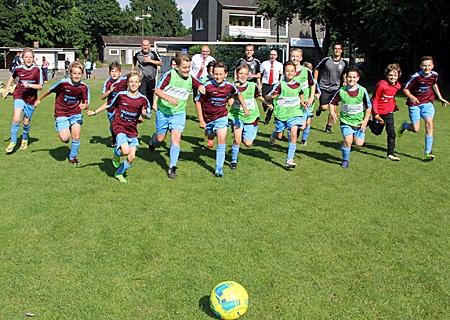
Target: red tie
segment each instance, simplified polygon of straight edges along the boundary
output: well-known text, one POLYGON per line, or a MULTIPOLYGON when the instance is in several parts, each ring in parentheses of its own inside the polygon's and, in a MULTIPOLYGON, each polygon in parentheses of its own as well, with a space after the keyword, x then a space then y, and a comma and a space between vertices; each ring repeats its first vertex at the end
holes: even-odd
POLYGON ((201 67, 199 70, 198 74, 197 75, 197 79, 200 79, 203 73, 203 71, 205 67, 206 58, 204 56, 203 59, 201 67))
POLYGON ((273 84, 274 70, 273 61, 271 61, 271 65, 269 77, 269 84, 271 85, 273 84))

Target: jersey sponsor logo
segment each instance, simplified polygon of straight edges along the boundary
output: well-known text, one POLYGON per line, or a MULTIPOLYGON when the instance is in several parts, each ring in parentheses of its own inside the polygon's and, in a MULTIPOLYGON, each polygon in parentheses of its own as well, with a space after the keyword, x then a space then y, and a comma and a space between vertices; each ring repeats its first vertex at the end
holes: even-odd
POLYGON ((356 114, 362 112, 364 109, 364 104, 362 103, 358 104, 342 104, 341 107, 341 112, 349 114, 356 114))
POLYGON ((190 90, 189 90, 182 88, 172 86, 168 86, 162 91, 166 94, 172 97, 182 100, 187 100, 189 96, 190 90))
POLYGON ((299 106, 300 104, 300 98, 298 97, 283 97, 278 99, 278 106, 283 107, 290 107, 299 106))

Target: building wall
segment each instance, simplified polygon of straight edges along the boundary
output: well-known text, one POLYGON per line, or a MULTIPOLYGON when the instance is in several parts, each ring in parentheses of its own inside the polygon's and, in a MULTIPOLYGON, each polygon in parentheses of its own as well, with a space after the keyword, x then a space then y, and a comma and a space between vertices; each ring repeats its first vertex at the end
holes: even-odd
POLYGON ((142 48, 139 46, 127 46, 129 47, 121 46, 108 45, 103 48, 103 63, 107 63, 109 64, 114 61, 119 61, 119 63, 124 64, 131 64, 133 60, 132 60, 135 53, 136 52, 140 50, 142 48), (117 54, 111 54, 111 50, 117 50, 117 54))
MULTIPOLYGON (((208 39, 209 28, 215 28, 209 25, 210 21, 214 24, 215 23, 214 19, 208 19, 208 15, 210 14, 211 8, 209 8, 209 0, 200 0, 197 4, 192 13, 192 41, 207 41, 208 39), (198 18, 203 18, 203 30, 196 30, 196 22, 198 18)), ((211 2, 216 3, 217 8, 217 0, 211 0, 211 2)), ((215 16, 215 12, 213 16, 215 16)))

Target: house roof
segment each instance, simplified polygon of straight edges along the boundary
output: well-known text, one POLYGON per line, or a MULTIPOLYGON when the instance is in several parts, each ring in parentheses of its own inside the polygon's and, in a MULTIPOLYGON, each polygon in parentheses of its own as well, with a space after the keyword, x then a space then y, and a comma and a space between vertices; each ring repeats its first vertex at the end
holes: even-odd
POLYGON ((253 8, 257 8, 260 6, 256 4, 254 0, 219 0, 217 1, 225 7, 236 7, 253 8))
MULTIPOLYGON (((102 38, 104 45, 133 45, 140 46, 142 38, 141 36, 102 36, 102 38)), ((151 42, 158 41, 192 41, 192 35, 188 35, 183 37, 158 37, 144 36, 145 39, 150 39, 151 42)))

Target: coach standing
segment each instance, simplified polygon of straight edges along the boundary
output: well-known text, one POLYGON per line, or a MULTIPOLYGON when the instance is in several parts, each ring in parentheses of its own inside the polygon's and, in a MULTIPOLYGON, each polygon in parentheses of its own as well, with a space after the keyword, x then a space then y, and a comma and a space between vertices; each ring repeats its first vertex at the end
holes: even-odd
POLYGON ((158 66, 162 66, 162 60, 158 53, 154 50, 150 50, 150 40, 146 39, 143 39, 141 44, 142 50, 136 53, 133 58, 133 62, 131 66, 131 71, 133 71, 138 63, 139 70, 143 75, 142 82, 139 88, 139 92, 145 96, 146 96, 150 103, 150 105, 153 105, 153 99, 154 91, 156 83, 157 70, 158 66))
MULTIPOLYGON (((261 90, 262 92, 262 96, 264 97, 269 94, 272 89, 274 84, 279 82, 283 73, 283 64, 277 60, 278 54, 276 50, 270 50, 270 56, 269 60, 262 62, 261 67, 262 74, 261 78, 262 86, 261 90)), ((269 124, 272 116, 273 110, 268 110, 268 106, 263 102, 263 109, 266 113, 264 124, 265 125, 269 124)))
MULTIPOLYGON (((191 70, 190 72, 191 76, 196 78, 201 81, 204 76, 206 76, 208 71, 207 68, 208 63, 212 61, 215 61, 215 58, 210 55, 210 50, 209 46, 205 45, 201 47, 201 53, 193 55, 191 61, 191 70)), ((197 94, 197 90, 195 87, 193 90, 193 97, 194 101, 197 94)))

